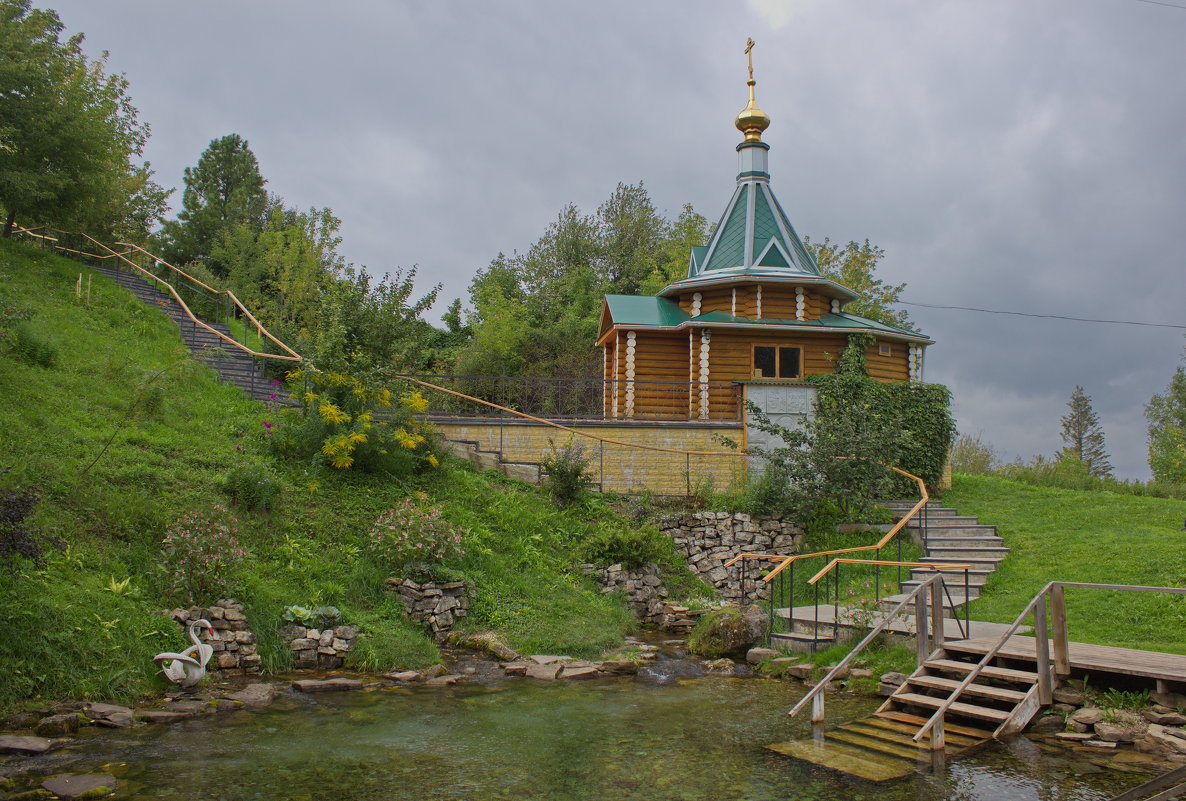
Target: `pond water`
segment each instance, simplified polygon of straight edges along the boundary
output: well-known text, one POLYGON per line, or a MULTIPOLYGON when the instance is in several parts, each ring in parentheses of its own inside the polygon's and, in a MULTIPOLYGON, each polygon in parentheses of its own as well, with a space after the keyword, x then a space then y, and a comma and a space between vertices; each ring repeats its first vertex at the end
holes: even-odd
MULTIPOLYGON (((809 724, 788 719, 785 713, 801 690, 782 681, 704 677, 656 682, 624 678, 572 683, 511 679, 445 688, 283 696, 271 709, 255 712, 243 711, 166 726, 88 733, 80 744, 86 758, 69 770, 104 769, 127 781, 121 797, 161 801, 186 799, 312 801, 329 798, 386 801, 411 799, 627 801, 631 800, 706 801, 797 799, 875 799, 881 801, 951 799, 995 801, 1107 799, 1145 779, 1060 757, 1020 758, 996 743, 950 761, 942 775, 921 775, 878 786, 800 763, 764 749, 765 745, 809 734, 809 724)), ((829 726, 871 713, 877 701, 839 696, 828 700, 829 726)))

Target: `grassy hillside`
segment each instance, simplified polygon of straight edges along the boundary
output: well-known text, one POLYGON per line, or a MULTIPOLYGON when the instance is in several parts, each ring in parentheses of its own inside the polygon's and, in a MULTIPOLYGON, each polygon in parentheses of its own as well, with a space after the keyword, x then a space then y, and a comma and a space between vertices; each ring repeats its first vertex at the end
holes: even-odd
MULTIPOLYGON (((996 477, 956 475, 953 488, 943 493, 943 502, 996 527, 1012 552, 988 582, 984 597, 971 605, 973 618, 1011 623, 1033 596, 1050 580, 1179 587, 1186 586, 1186 532, 1181 531, 1186 514, 1186 501, 1101 492, 1054 489, 1013 482, 996 477)), ((1075 641, 1186 653, 1186 596, 1112 592, 1090 589, 1068 589, 1066 594, 1070 637, 1075 641)))
POLYGON ((178 605, 160 566, 161 541, 167 526, 181 515, 231 502, 223 488, 227 473, 246 464, 279 483, 281 494, 269 513, 236 511, 251 559, 230 593, 244 601, 268 668, 287 666, 275 630, 285 606, 331 604, 342 608, 343 622, 361 625, 366 633, 357 657, 360 668, 420 667, 439 658, 434 646, 381 588, 386 572, 368 558, 365 535, 378 515, 419 489, 444 506, 444 517, 469 529, 462 571, 479 586, 469 626, 494 628, 517 648, 588 655, 615 643, 634 624, 620 599, 604 595, 575 568, 582 542, 605 527, 629 531, 629 525, 600 497, 560 512, 541 492, 449 462, 427 476, 405 480, 330 471, 305 463, 273 460, 262 421, 276 416, 190 359, 171 321, 95 273, 89 303, 73 294, 81 265, 0 240, 0 489, 37 490, 36 524, 65 542, 43 570, 0 560, 0 615, 6 634, 0 641, 0 709, 33 697, 126 698, 162 685, 150 657, 183 644, 176 626, 155 611, 178 605))

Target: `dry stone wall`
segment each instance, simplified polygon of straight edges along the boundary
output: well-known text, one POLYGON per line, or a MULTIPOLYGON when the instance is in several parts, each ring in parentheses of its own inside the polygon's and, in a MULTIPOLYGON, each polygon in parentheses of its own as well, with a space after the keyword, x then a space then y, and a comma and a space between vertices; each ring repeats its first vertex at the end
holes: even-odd
POLYGON ((469 614, 473 586, 466 581, 417 583, 409 579, 389 578, 385 580, 386 587, 398 593, 405 606, 409 617, 428 627, 435 639, 440 640, 445 639, 457 620, 469 614))
POLYGON ((183 632, 188 632, 188 627, 191 622, 202 619, 209 621, 216 634, 212 639, 204 629, 198 629, 200 639, 210 645, 214 652, 208 669, 218 669, 226 675, 240 675, 260 672, 261 659, 256 650, 256 636, 249 630, 243 606, 233 599, 218 600, 212 607, 192 607, 188 609, 175 609, 168 613, 181 625, 183 632))
POLYGON ((287 644, 292 654, 292 665, 294 669, 333 669, 342 667, 347 656, 357 640, 358 630, 353 626, 341 626, 318 629, 299 625, 291 625, 281 628, 281 635, 287 644))
POLYGON ((739 564, 726 569, 725 563, 744 552, 790 555, 797 553, 802 542, 803 532, 801 528, 780 518, 756 518, 744 513, 701 511, 665 519, 661 524, 662 531, 673 539, 694 573, 715 588, 723 599, 729 602, 750 602, 767 596, 769 587, 758 579, 759 571, 754 565, 748 565, 743 579, 739 564))

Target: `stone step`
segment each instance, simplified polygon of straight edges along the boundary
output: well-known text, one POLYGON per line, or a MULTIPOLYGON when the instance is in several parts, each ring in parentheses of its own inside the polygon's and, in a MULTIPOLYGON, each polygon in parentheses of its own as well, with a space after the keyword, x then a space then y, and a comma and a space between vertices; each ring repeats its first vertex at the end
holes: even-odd
POLYGON ((825 626, 821 623, 818 637, 811 633, 791 632, 772 633, 770 639, 772 648, 801 652, 809 652, 829 647, 835 642, 831 625, 825 626))
POLYGON ((927 546, 933 549, 951 547, 1003 547, 1004 543, 1003 537, 995 536, 971 535, 945 535, 940 536, 931 534, 927 539, 927 546))
MULTIPOLYGON (((933 511, 928 513, 926 520, 928 528, 946 528, 957 526, 978 525, 980 520, 976 517, 956 515, 936 515, 933 511)), ((922 526, 923 520, 921 516, 916 516, 906 523, 906 528, 918 528, 922 526)), ((954 513, 957 510, 948 510, 954 513)))
MULTIPOLYGON (((977 600, 980 596, 980 587, 969 585, 967 597, 965 596, 963 585, 949 586, 947 592, 942 597, 942 604, 947 617, 953 617, 954 610, 962 607, 970 600, 977 600)), ((906 592, 882 598, 879 603, 879 608, 887 612, 892 610, 896 605, 906 599, 909 593, 906 592)))
POLYGON ((933 523, 927 528, 927 537, 944 537, 966 535, 973 535, 998 536, 996 526, 983 524, 937 525, 933 523))
MULTIPOLYGON (((992 572, 1005 557, 1002 555, 966 553, 919 557, 919 562, 931 564, 969 564, 973 570, 992 572)), ((962 571, 953 571, 960 574, 962 583, 962 571)))

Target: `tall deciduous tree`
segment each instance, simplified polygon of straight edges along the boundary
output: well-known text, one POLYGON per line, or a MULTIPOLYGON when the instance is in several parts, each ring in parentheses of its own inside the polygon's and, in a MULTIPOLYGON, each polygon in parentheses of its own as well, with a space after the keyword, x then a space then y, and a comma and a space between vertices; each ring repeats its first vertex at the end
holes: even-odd
POLYGON ((1061 437, 1066 446, 1063 452, 1065 456, 1078 460, 1084 465, 1089 474, 1097 478, 1111 477, 1112 469, 1105 447, 1104 433, 1097 416, 1092 407, 1091 400, 1085 393, 1081 386, 1076 386, 1067 405, 1069 410, 1067 414, 1061 418, 1061 437))
POLYGON ((1145 409, 1148 426, 1148 461, 1155 480, 1171 482, 1186 482, 1186 369, 1179 365, 1164 394, 1155 394, 1150 400, 1145 409))
POLYGON ((9 236, 17 217, 29 223, 52 223, 82 227, 100 235, 144 235, 163 211, 166 193, 152 181, 149 166, 133 164, 148 138, 148 126, 140 122, 127 94, 128 84, 122 75, 107 75, 104 58, 90 61, 82 52, 82 34, 61 40, 63 25, 53 11, 32 9, 30 0, 0 0, 0 203, 6 213, 3 236, 9 236))
POLYGON ((175 221, 167 221, 164 226, 165 257, 177 263, 204 261, 215 275, 225 276, 229 267, 212 256, 221 237, 242 224, 255 233, 263 230, 268 214, 268 200, 258 162, 247 141, 233 133, 212 141, 200 157, 197 166, 185 169, 182 208, 175 221))
POLYGON ((874 276, 878 262, 885 256, 883 248, 871 245, 867 238, 863 243, 852 241, 843 246, 831 242, 828 237, 818 244, 805 237, 804 244, 812 253, 824 276, 861 294, 862 299, 845 304, 845 310, 854 314, 899 327, 910 328, 911 323, 906 312, 891 308, 905 288, 905 284, 889 285, 874 276))

